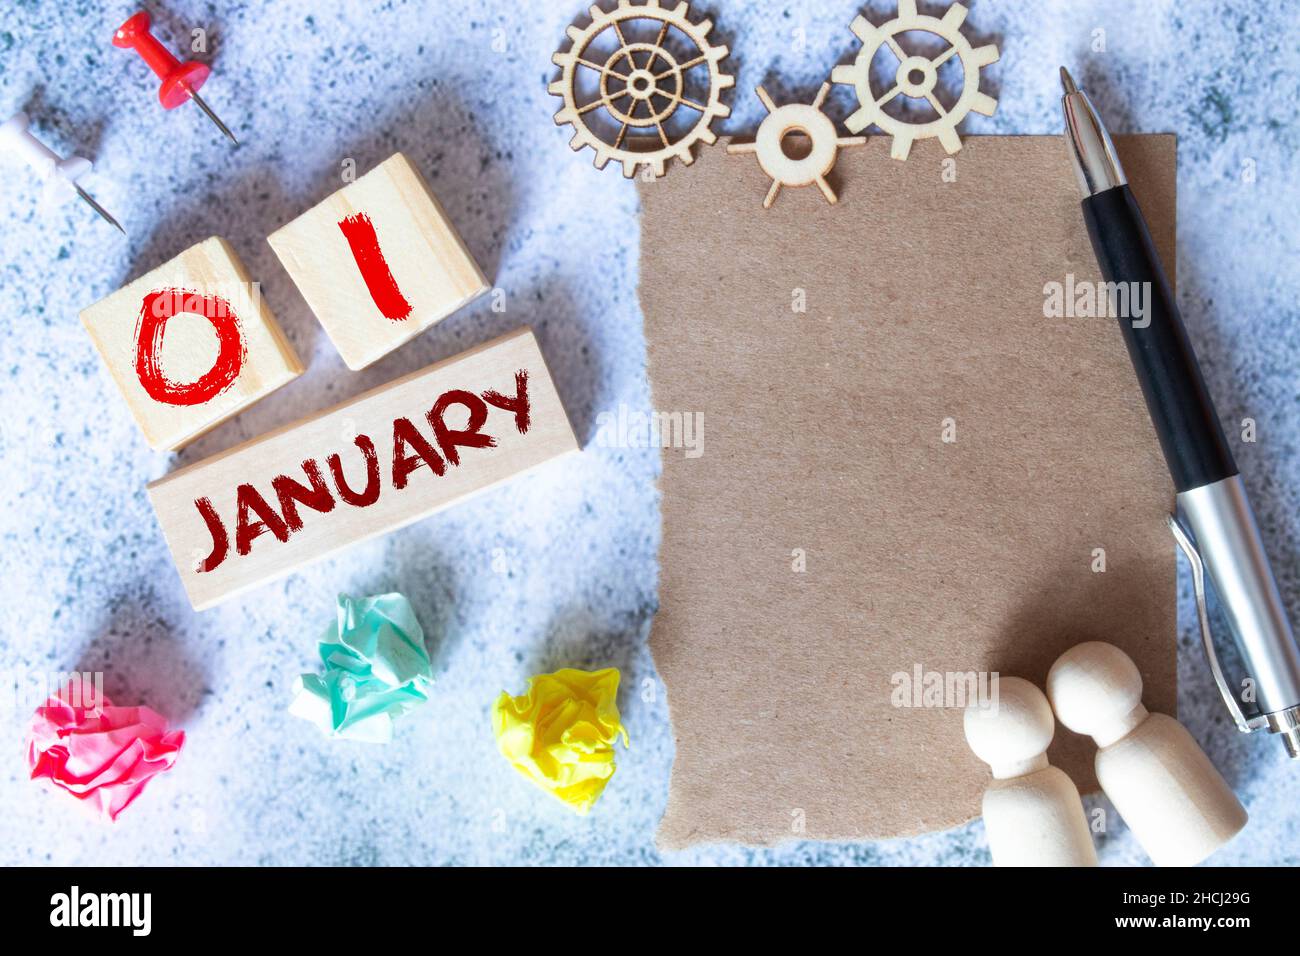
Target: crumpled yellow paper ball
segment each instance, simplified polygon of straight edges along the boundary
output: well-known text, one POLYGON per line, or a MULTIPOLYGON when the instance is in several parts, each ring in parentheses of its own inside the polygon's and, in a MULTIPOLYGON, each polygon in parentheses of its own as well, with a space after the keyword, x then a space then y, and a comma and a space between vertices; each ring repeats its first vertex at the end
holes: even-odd
POLYGON ((493 706, 492 720, 499 750, 518 771, 582 816, 590 811, 616 769, 614 744, 621 733, 625 747, 629 746, 627 731, 622 725, 616 701, 620 675, 616 667, 592 672, 568 668, 530 678, 527 694, 513 698, 504 691, 493 706))

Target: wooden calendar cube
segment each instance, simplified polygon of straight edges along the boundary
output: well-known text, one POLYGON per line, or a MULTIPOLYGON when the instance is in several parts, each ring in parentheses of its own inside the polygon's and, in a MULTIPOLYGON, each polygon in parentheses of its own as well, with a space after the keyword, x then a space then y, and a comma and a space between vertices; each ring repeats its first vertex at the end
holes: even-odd
POLYGON ((488 290, 487 281, 419 171, 399 152, 368 173, 339 190, 268 237, 270 243, 349 368, 362 369, 488 290))
POLYGON ((260 294, 260 285, 251 281, 232 248, 223 238, 211 237, 82 311, 81 319, 150 446, 158 450, 176 450, 300 375, 304 368, 260 294))
POLYGON ((579 448, 533 332, 521 329, 209 458, 180 469, 148 485, 148 493, 191 602, 197 611, 349 546, 406 525, 579 448))

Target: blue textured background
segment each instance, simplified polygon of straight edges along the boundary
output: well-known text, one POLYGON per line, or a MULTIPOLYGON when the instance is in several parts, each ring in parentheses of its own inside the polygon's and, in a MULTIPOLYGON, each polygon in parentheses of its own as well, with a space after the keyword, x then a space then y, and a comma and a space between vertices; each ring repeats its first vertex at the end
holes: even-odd
MULTIPOLYGON (((215 74, 203 94, 244 143, 232 149, 193 106, 162 112, 144 64, 108 41, 131 7, 83 2, 18 3, 0 31, 0 110, 27 109, 47 143, 97 160, 88 188, 128 226, 127 242, 78 204, 47 212, 24 170, 4 160, 0 446, 3 450, 0 663, 6 680, 74 667, 105 670, 109 696, 156 706, 190 733, 181 761, 112 827, 24 778, 24 709, 0 712, 0 863, 987 863, 982 826, 876 844, 794 843, 767 851, 721 845, 663 856, 652 844, 674 752, 664 696, 645 645, 656 603, 656 453, 593 447, 559 465, 198 616, 190 611, 142 490, 147 480, 522 324, 534 325, 581 439, 591 440, 599 411, 648 405, 637 276, 635 187, 566 148, 570 131, 553 126, 550 58, 582 3, 450 1, 350 5, 293 0, 235 5, 176 1, 155 12, 156 29, 173 50, 193 26, 208 29, 215 74), (232 242, 310 369, 302 378, 173 457, 148 451, 93 351, 76 311, 213 233, 232 242), (485 270, 508 295, 505 315, 480 302, 360 374, 346 370, 264 240, 267 234, 339 186, 340 163, 350 156, 363 171, 401 148, 422 168, 485 270), (428 633, 438 681, 433 701, 385 749, 327 742, 284 710, 293 676, 314 665, 314 646, 339 590, 360 594, 397 588, 411 596, 428 633), (616 664, 624 669, 623 707, 634 744, 593 816, 580 820, 517 777, 495 753, 487 714, 493 697, 541 667, 616 664)), ((1244 416, 1258 420, 1259 442, 1237 447, 1291 607, 1299 613, 1300 333, 1297 329, 1297 38, 1292 3, 973 0, 969 30, 1003 50, 984 82, 1001 100, 994 118, 970 117, 969 132, 1059 132, 1057 64, 1070 63, 1116 130, 1179 133, 1179 289, 1187 320, 1231 436, 1244 416)), ((714 18, 738 79, 734 114, 718 131, 749 132, 763 116, 752 86, 807 98, 857 42, 848 31, 857 0, 715 1, 695 9, 714 18)), ((1252 811, 1252 823, 1215 863, 1296 862, 1300 808, 1293 796, 1297 773, 1274 740, 1240 739, 1224 716, 1194 642, 1184 573, 1180 665, 1182 715, 1252 811)), ((1101 843, 1103 863, 1142 862, 1141 853, 1120 824, 1101 843)), ((865 6, 878 20, 891 5, 873 0, 865 6)))

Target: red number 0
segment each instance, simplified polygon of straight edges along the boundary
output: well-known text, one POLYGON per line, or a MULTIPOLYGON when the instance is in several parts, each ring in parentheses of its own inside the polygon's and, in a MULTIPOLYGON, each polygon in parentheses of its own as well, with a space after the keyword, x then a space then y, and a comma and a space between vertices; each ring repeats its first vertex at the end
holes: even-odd
POLYGON ((160 403, 182 406, 198 405, 208 401, 225 391, 239 375, 246 356, 246 349, 237 317, 226 300, 217 296, 203 296, 189 291, 169 288, 151 292, 144 297, 136 332, 136 352, 135 369, 140 382, 149 396, 160 403), (182 383, 169 379, 161 366, 160 357, 166 322, 177 313, 192 313, 207 318, 217 333, 219 344, 218 354, 210 370, 191 383, 182 383))

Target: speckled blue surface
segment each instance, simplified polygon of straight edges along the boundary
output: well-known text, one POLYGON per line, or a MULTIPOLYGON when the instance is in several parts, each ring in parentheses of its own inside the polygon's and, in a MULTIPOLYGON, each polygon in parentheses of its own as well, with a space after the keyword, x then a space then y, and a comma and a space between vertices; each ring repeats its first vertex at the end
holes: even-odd
MULTIPOLYGON (((662 855, 653 844, 674 752, 664 696, 645 644, 656 605, 656 454, 595 447, 526 479, 198 616, 190 611, 142 490, 147 480, 522 324, 533 324, 580 437, 591 439, 599 411, 649 403, 637 293, 635 187, 567 149, 568 131, 553 126, 549 58, 583 3, 448 0, 354 4, 284 0, 236 4, 171 1, 154 19, 170 46, 195 26, 208 29, 215 75, 203 93, 244 143, 232 149, 192 106, 164 114, 142 62, 108 44, 128 5, 49 1, 17 4, 0 31, 0 110, 27 109, 46 142, 98 161, 85 185, 128 226, 128 242, 79 207, 46 211, 18 167, 2 165, 1 379, 0 586, 5 599, 0 654, 5 679, 75 667, 105 670, 109 696, 162 709, 190 734, 179 763, 112 827, 24 778, 25 711, 6 706, 0 723, 0 863, 566 863, 987 863, 982 826, 876 844, 794 843, 767 851, 721 845, 662 855), (302 378, 173 457, 149 452, 100 366, 76 311, 213 233, 231 240, 310 369, 302 378), (345 158, 364 171, 400 148, 422 168, 485 270, 508 295, 505 315, 480 302, 360 374, 345 369, 263 237, 335 188, 345 158), (429 636, 437 680, 433 701, 384 749, 327 742, 284 710, 294 675, 309 668, 336 594, 396 589, 410 595, 429 636), (529 672, 564 664, 623 667, 625 717, 634 743, 595 813, 581 820, 516 776, 494 751, 487 710, 501 688, 519 692, 529 672)), ((985 81, 1001 100, 994 118, 971 117, 970 132, 1059 132, 1057 64, 1071 63, 1116 130, 1179 133, 1179 297, 1225 423, 1255 418, 1260 440, 1237 448, 1291 607, 1300 613, 1300 358, 1298 236, 1300 57, 1289 3, 973 0, 969 26, 1003 53, 985 81)), ((809 95, 856 43, 846 27, 860 7, 855 0, 805 0, 797 4, 717 0, 704 6, 732 51, 737 110, 720 132, 752 130, 763 114, 751 87, 809 95)), ((1180 666, 1182 715, 1252 811, 1252 824, 1214 863, 1295 862, 1300 855, 1296 774, 1274 740, 1238 738, 1217 701, 1195 643, 1184 574, 1180 666)), ((1142 862, 1140 850, 1118 824, 1100 845, 1105 864, 1142 862)))

